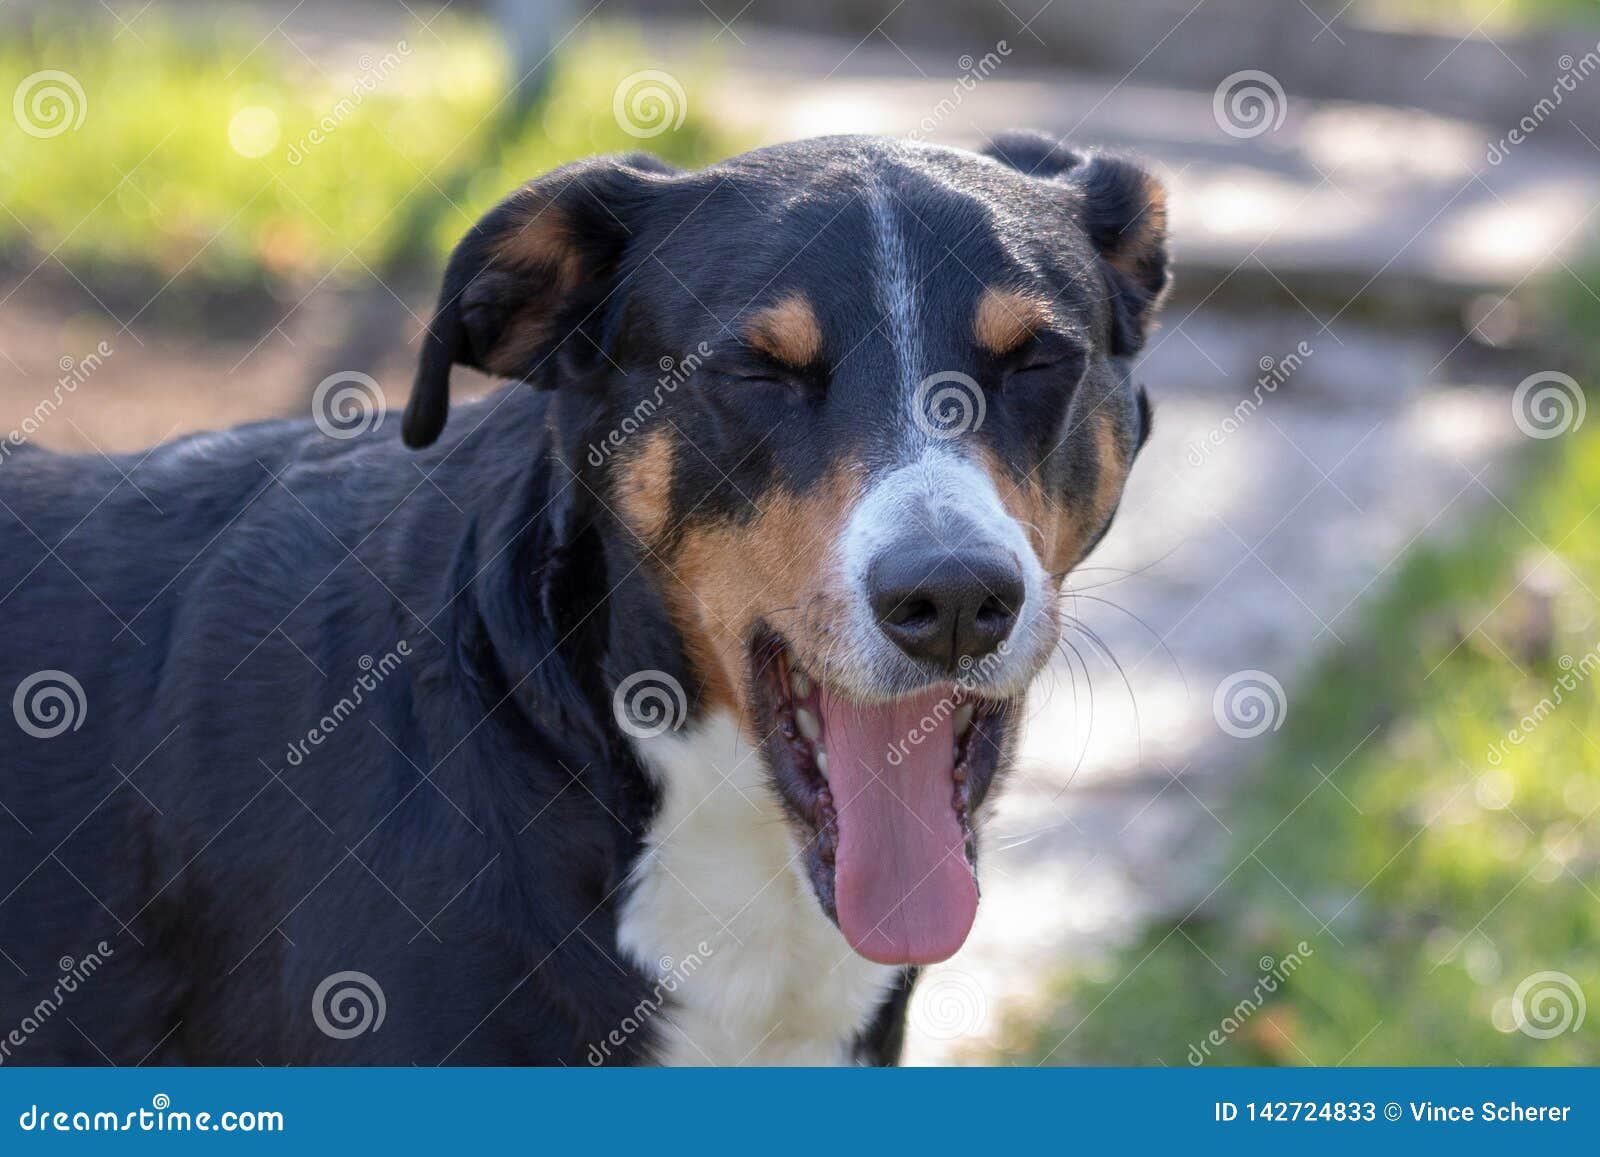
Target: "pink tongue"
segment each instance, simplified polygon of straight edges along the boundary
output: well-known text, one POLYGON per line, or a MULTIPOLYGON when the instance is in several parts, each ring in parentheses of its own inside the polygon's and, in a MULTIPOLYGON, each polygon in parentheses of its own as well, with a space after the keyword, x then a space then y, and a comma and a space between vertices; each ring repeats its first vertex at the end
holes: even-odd
POLYGON ((848 942, 861 956, 885 964, 931 963, 946 959, 961 947, 974 921, 978 899, 976 883, 965 859, 963 828, 954 806, 954 731, 948 690, 935 689, 887 704, 855 705, 822 692, 824 743, 828 757, 828 778, 838 817, 835 894, 838 922, 848 942))

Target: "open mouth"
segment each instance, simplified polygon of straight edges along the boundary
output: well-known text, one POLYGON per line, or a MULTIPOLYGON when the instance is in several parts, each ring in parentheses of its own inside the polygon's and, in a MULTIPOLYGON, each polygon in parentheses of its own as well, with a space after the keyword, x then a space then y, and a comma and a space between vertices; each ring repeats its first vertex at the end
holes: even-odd
POLYGON ((886 964, 925 964, 947 959, 961 947, 972 925, 978 903, 972 817, 994 778, 1011 718, 1008 702, 983 699, 957 681, 934 684, 897 698, 871 702, 849 699, 803 668, 785 639, 763 630, 751 649, 754 718, 781 796, 802 839, 804 860, 819 903, 859 955, 886 964))

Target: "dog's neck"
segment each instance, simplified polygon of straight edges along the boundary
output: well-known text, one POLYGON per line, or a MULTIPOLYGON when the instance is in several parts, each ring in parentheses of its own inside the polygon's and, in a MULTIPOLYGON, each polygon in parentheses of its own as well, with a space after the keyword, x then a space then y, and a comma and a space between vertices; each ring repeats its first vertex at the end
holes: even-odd
POLYGON ((838 928, 823 914, 804 873, 759 751, 748 742, 731 712, 718 712, 681 730, 633 743, 661 794, 662 805, 648 831, 619 916, 619 942, 634 964, 668 993, 658 1034, 664 1064, 840 1064, 855 1061, 857 1041, 899 976, 898 969, 869 962, 852 952, 838 928))

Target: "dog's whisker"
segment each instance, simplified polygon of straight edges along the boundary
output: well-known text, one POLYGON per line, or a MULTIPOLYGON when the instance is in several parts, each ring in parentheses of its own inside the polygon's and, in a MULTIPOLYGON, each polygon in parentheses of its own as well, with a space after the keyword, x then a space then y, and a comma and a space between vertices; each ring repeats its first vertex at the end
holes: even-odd
POLYGON ((1058 582, 1064 582, 1070 577, 1091 572, 1107 571, 1116 573, 1118 577, 1102 582, 1094 583, 1079 587, 1063 587, 1063 594, 1074 594, 1088 590, 1100 589, 1146 573, 1170 559, 1183 544, 1178 542, 1160 556, 1146 564, 1130 569, 1105 565, 1089 566, 1075 566, 1066 571, 1054 576, 1058 582))
MULTIPOLYGON (((1070 787, 1077 777, 1087 757, 1093 737, 1095 699, 1091 675, 1089 667, 1082 654, 1068 639, 1063 638, 1057 644, 1058 648, 1063 648, 1075 657, 1084 670, 1087 701, 1087 723, 1082 744, 1080 745, 1076 760, 1066 780, 1051 799, 1055 801, 1070 787)), ((1074 673, 1074 693, 1076 706, 1076 678, 1074 673)), ((1069 658, 1068 665, 1071 672, 1071 662, 1069 658)))
POLYGON ((1118 674, 1127 692, 1134 716, 1135 728, 1136 758, 1142 762, 1142 719, 1136 694, 1122 664, 1101 637, 1094 631, 1075 617, 1067 616, 1066 626, 1086 639, 1100 651, 1118 674))
POLYGON ((1079 592, 1073 592, 1073 597, 1080 597, 1096 603, 1100 603, 1129 617, 1149 634, 1171 663, 1183 684, 1186 694, 1188 690, 1187 679, 1180 662, 1163 637, 1143 618, 1112 600, 1079 592))

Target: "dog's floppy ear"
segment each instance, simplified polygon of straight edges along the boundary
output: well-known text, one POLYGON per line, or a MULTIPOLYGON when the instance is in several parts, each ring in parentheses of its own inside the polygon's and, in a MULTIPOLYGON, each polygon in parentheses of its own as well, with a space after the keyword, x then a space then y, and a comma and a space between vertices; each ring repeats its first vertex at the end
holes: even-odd
POLYGON ((428 446, 439 436, 448 416, 450 368, 458 363, 502 377, 549 385, 573 359, 599 355, 590 335, 584 333, 613 289, 640 209, 676 171, 645 153, 613 158, 595 158, 565 166, 518 189, 477 222, 456 247, 447 264, 437 310, 424 335, 418 370, 402 424, 402 439, 413 448, 428 446))
POLYGON ((1099 254, 1113 304, 1112 354, 1119 356, 1133 355, 1142 347, 1168 281, 1166 194, 1161 182, 1142 166, 1128 159, 1095 153, 1082 154, 1045 135, 1025 132, 1003 134, 984 153, 1025 174, 1078 191, 1078 221, 1099 254))

